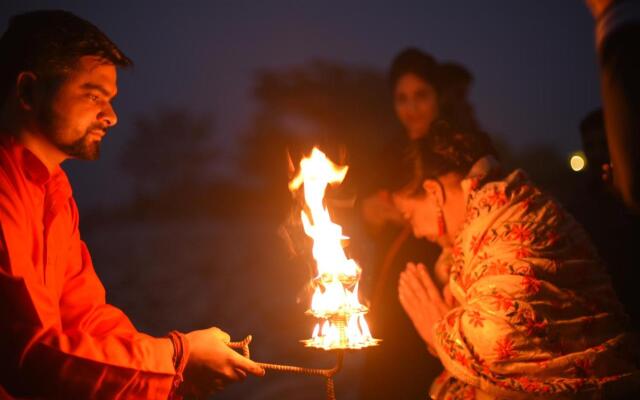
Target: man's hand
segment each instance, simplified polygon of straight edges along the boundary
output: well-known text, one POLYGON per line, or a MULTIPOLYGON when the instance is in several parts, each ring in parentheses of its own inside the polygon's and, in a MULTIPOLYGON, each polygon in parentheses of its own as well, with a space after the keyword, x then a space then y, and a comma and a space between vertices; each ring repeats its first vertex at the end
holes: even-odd
POLYGON ((430 348, 434 348, 434 341, 433 326, 442 319, 451 308, 444 300, 441 294, 423 264, 408 263, 406 269, 401 273, 398 287, 399 299, 405 311, 413 323, 417 331, 430 348))
POLYGON ((190 353, 185 372, 184 392, 197 397, 205 397, 213 392, 222 390, 228 384, 245 379, 248 373, 258 376, 263 376, 266 372, 253 361, 242 356, 228 346, 230 339, 229 335, 218 328, 213 327, 208 329, 194 331, 185 335, 189 343, 190 353))

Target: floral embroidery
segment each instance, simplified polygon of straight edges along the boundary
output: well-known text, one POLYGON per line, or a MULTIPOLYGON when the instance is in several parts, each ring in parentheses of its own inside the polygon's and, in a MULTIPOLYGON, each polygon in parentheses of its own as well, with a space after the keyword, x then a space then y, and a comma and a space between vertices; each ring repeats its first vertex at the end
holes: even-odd
POLYGON ((540 334, 544 332, 548 326, 548 322, 535 313, 531 306, 524 304, 523 306, 516 302, 515 311, 507 315, 512 317, 510 321, 517 327, 523 327, 526 335, 529 336, 540 334))
POLYGON ((506 360, 512 358, 517 354, 514 348, 514 342, 508 335, 497 341, 495 345, 494 349, 497 355, 497 360, 506 360))
POLYGON ((516 250, 515 254, 515 258, 517 259, 521 259, 526 258, 531 256, 531 252, 529 248, 525 247, 520 247, 516 250))
POLYGON ((515 225, 511 227, 510 238, 511 236, 512 240, 516 240, 522 243, 530 240, 532 236, 531 231, 521 224, 517 225, 515 225))
POLYGON ((524 391, 532 393, 541 392, 545 392, 549 390, 543 383, 538 380, 534 380, 526 376, 515 378, 515 380, 521 387, 524 391))
POLYGON ((488 206, 493 207, 499 207, 503 206, 507 203, 507 199, 506 195, 504 191, 497 188, 494 188, 493 192, 486 196, 485 201, 488 206))
POLYGON ((524 276, 522 280, 522 286, 524 290, 527 295, 533 295, 538 293, 540 289, 541 285, 541 281, 537 279, 530 276, 524 276))
MULTIPOLYGON (((594 367, 601 359, 621 361, 615 368, 627 368, 626 353, 615 349, 623 339, 617 324, 592 324, 593 317, 573 321, 570 333, 562 323, 579 306, 580 315, 588 316, 598 312, 612 312, 611 304, 616 304, 612 294, 599 289, 595 297, 581 292, 581 277, 589 277, 590 267, 594 271, 600 266, 592 262, 594 251, 583 232, 555 201, 542 193, 521 174, 514 173, 503 181, 478 186, 469 193, 467 218, 451 252, 453 259, 450 278, 463 292, 464 304, 450 312, 445 319, 436 325, 436 345, 438 352, 480 380, 488 388, 499 388, 521 394, 534 393, 544 398, 549 394, 571 395, 584 390, 597 390, 603 383, 614 382, 628 375, 607 375, 594 367), (589 260, 575 277, 566 273, 566 260, 589 260), (595 334, 608 338, 606 344, 591 346, 577 339, 575 332, 586 338, 595 334), (498 360, 511 371, 507 375, 494 369, 498 360), (520 361, 525 365, 538 365, 533 370, 529 367, 523 370, 520 361), (492 354, 486 361, 479 355, 492 354), (593 299, 599 300, 596 307, 593 299)), ((458 381, 459 385, 450 399, 461 399, 462 387, 470 385, 458 381)))
POLYGON ((462 256, 462 250, 461 246, 457 243, 452 247, 451 252, 452 257, 459 257, 461 254, 462 256))
POLYGON ((496 260, 487 266, 484 276, 490 275, 501 275, 509 273, 509 265, 505 262, 501 260, 496 260))
POLYGON ((446 320, 449 327, 454 327, 457 320, 459 316, 463 311, 459 309, 458 310, 450 312, 446 317, 446 320))
POLYGON ((456 361, 465 367, 469 367, 469 360, 465 357, 463 353, 459 352, 457 352, 456 354, 455 352, 454 358, 456 361))
POLYGON ((470 275, 464 274, 463 274, 460 279, 460 284, 461 286, 465 291, 468 290, 474 281, 470 275))
POLYGON ((514 305, 514 301, 510 298, 500 293, 497 293, 493 295, 493 303, 496 308, 501 311, 509 311, 514 305))
POLYGON ((479 236, 473 236, 471 240, 471 248, 474 255, 478 255, 476 254, 485 246, 490 243, 490 239, 487 235, 483 234, 479 236))
POLYGON ((467 314, 469 318, 469 322, 472 326, 477 327, 483 327, 484 325, 484 319, 481 314, 477 311, 476 310, 472 310, 472 311, 467 312, 467 314))

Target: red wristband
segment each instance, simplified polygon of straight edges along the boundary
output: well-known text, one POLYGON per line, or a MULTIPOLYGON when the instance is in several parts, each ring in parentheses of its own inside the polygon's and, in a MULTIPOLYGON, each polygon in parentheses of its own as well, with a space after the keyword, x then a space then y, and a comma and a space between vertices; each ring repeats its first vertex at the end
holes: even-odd
POLYGON ((178 388, 184 380, 184 376, 183 376, 189 356, 189 346, 188 341, 185 335, 177 331, 171 331, 168 335, 168 337, 172 342, 174 349, 174 353, 172 358, 176 374, 173 384, 173 393, 175 394, 178 388))

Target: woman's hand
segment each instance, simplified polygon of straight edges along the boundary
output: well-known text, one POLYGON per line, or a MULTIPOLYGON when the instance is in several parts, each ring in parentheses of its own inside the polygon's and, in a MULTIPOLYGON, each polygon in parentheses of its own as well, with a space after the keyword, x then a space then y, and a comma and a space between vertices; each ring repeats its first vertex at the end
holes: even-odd
POLYGON ((413 323, 417 331, 430 348, 434 348, 434 337, 433 328, 436 323, 440 321, 451 308, 446 302, 435 284, 423 264, 408 263, 406 269, 401 273, 398 287, 399 299, 405 311, 413 323))

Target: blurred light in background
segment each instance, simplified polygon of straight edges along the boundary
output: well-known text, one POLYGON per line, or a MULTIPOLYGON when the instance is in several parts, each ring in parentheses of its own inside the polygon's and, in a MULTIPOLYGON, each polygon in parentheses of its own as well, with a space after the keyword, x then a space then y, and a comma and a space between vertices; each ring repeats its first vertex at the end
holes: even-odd
POLYGON ((586 166, 587 162, 586 163, 586 158, 583 152, 581 151, 577 151, 571 155, 569 159, 569 163, 570 167, 573 171, 578 172, 582 171, 586 166))

